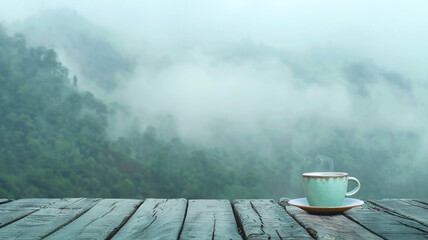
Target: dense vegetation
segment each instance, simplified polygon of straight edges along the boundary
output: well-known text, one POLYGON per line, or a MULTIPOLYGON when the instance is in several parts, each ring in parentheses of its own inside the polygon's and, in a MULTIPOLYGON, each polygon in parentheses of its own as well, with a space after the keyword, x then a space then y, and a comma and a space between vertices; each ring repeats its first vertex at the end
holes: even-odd
POLYGON ((77 65, 73 66, 73 70, 86 77, 100 87, 108 91, 114 89, 117 85, 117 77, 126 78, 132 70, 135 64, 133 59, 123 54, 112 46, 112 37, 95 25, 89 23, 86 19, 79 15, 74 11, 67 9, 58 9, 53 11, 48 11, 43 14, 33 16, 28 19, 22 24, 15 27, 20 32, 24 33, 31 46, 45 46, 51 48, 59 49, 67 55, 68 61, 80 63, 77 65))
MULTIPOLYGON (((0 28, 0 198, 49 197, 83 196, 88 197, 139 197, 234 198, 277 198, 281 196, 294 197, 302 196, 300 176, 302 172, 315 170, 315 155, 324 154, 335 159, 335 171, 346 171, 359 178, 364 187, 358 196, 362 198, 397 197, 427 197, 426 192, 419 190, 427 182, 425 153, 420 151, 422 142, 418 134, 382 129, 366 131, 331 125, 310 119, 303 119, 288 130, 262 129, 263 140, 244 136, 231 138, 225 136, 220 149, 193 146, 177 138, 166 140, 158 137, 153 126, 142 132, 135 129, 131 133, 117 140, 108 139, 107 135, 109 120, 116 115, 114 108, 107 105, 89 92, 82 91, 68 75, 68 71, 57 59, 55 51, 42 47, 28 47, 24 35, 7 36, 4 30, 0 28), (306 143, 296 147, 295 142, 306 143), (303 136, 308 139, 296 139, 303 136)), ((87 66, 88 76, 98 76, 95 82, 104 80, 101 66, 95 70, 87 66)), ((115 86, 109 79, 108 89, 115 86)))
POLYGON ((81 196, 96 197, 224 197, 236 196, 250 197, 267 191, 259 184, 255 184, 258 175, 251 171, 246 174, 239 173, 219 159, 228 159, 220 151, 197 149, 186 145, 175 139, 170 142, 164 142, 157 139, 155 129, 150 127, 143 133, 135 132, 129 139, 123 138, 116 142, 108 141, 105 136, 108 115, 113 114, 109 108, 88 92, 80 92, 68 77, 68 70, 58 62, 54 51, 43 47, 27 48, 24 36, 20 34, 10 37, 1 29, 0 37, 0 196, 8 198, 81 196))

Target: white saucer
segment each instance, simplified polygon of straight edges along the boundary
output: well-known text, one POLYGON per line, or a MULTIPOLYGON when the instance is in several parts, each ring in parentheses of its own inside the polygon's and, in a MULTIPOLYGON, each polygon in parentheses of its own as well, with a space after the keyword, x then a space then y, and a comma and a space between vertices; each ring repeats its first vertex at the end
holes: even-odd
POLYGON ((334 207, 325 207, 309 206, 309 205, 306 198, 297 198, 299 199, 294 199, 289 201, 288 204, 294 206, 298 207, 310 213, 327 214, 336 214, 341 213, 355 207, 361 206, 365 203, 361 200, 350 198, 345 198, 343 203, 342 206, 334 207))

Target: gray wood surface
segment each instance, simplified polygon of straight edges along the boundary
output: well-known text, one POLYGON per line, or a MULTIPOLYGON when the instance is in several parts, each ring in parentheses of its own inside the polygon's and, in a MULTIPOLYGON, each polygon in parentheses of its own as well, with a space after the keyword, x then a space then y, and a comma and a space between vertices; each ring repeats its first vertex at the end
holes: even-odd
POLYGON ((0 228, 4 226, 20 219, 38 210, 43 207, 52 203, 60 199, 21 199, 7 203, 5 203, 0 205, 0 228))
POLYGON ((22 199, 0 204, 0 239, 124 239, 243 239, 307 239, 311 238, 326 239, 428 239, 428 228, 426 220, 428 216, 428 204, 425 199, 386 199, 370 201, 364 205, 336 215, 316 215, 310 214, 299 208, 287 205, 287 199, 282 199, 279 204, 272 200, 236 200, 232 206, 228 200, 148 199, 146 201, 125 199, 103 199, 68 198, 64 199, 22 199))
POLYGON ((423 208, 427 210, 428 210, 428 204, 422 203, 424 202, 417 201, 410 199, 402 199, 400 200, 410 204, 418 207, 423 208))
POLYGON ((413 200, 415 201, 428 205, 428 199, 426 198, 422 199, 417 199, 413 200))
POLYGON ((236 200, 233 204, 236 216, 239 218, 244 234, 247 239, 312 239, 308 233, 278 204, 273 200, 236 200))
POLYGON ((394 215, 392 215, 380 209, 373 205, 369 204, 366 204, 361 207, 349 210, 344 213, 344 215, 380 236, 387 239, 428 239, 428 227, 423 226, 416 222, 394 215))
POLYGON ((371 203, 395 213, 407 218, 418 222, 426 226, 428 226, 428 209, 422 207, 414 206, 416 205, 410 203, 406 200, 394 199, 384 199, 380 200, 374 200, 368 201, 371 203))
POLYGON ((2 198, 1 200, 0 198, 0 204, 6 203, 12 201, 12 200, 2 198))
POLYGON ((188 205, 187 213, 181 234, 179 239, 242 239, 238 232, 238 228, 230 202, 227 200, 189 200, 188 205))
POLYGON ((313 238, 318 239, 383 239, 369 231, 363 227, 359 224, 349 219, 342 214, 334 215, 318 215, 310 214, 300 208, 288 205, 285 201, 281 201, 281 205, 285 207, 286 211, 304 227, 313 238))
POLYGON ((99 199, 66 198, 55 202, 19 220, 1 228, 0 229, 0 235, 4 239, 39 239, 58 229, 72 221, 78 217, 97 203, 99 199))
POLYGON ((187 199, 146 199, 143 203, 125 225, 115 234, 113 238, 118 240, 123 239, 131 240, 134 239, 177 239, 179 235, 184 219, 187 205, 187 199))
POLYGON ((141 204, 142 200, 120 199, 103 199, 88 211, 72 222, 52 234, 47 237, 47 239, 60 239, 64 240, 69 239, 105 239, 116 232, 131 216, 141 204))

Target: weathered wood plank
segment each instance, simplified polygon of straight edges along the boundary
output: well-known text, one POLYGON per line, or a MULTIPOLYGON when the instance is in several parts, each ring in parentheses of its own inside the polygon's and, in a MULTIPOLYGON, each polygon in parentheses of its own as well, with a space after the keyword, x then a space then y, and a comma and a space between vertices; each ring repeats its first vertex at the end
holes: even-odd
POLYGON ((13 200, 7 199, 2 198, 1 200, 0 198, 0 204, 7 203, 13 200))
POLYGON ((187 213, 181 234, 179 239, 242 239, 238 232, 238 228, 230 202, 227 200, 189 200, 188 205, 187 213))
POLYGON ((4 226, 20 219, 38 210, 43 207, 52 203, 60 199, 21 199, 7 203, 5 203, 0 205, 0 228, 4 226))
POLYGON ((400 199, 403 201, 412 205, 423 208, 427 210, 428 210, 428 204, 422 203, 424 202, 417 201, 410 199, 400 199))
POLYGON ((44 237, 62 227, 75 219, 85 212, 97 203, 100 199, 86 199, 66 198, 51 204, 27 216, 0 229, 0 235, 5 239, 38 239, 44 237))
POLYGON ((129 240, 136 239, 177 239, 179 235, 185 216, 187 204, 187 199, 146 199, 143 203, 125 225, 114 235, 113 239, 125 239, 129 240))
POLYGON ((359 208, 352 209, 344 213, 344 215, 353 220, 357 222, 361 225, 380 236, 387 239, 426 239, 428 238, 428 228, 414 221, 391 214, 381 208, 378 208, 374 205, 368 203, 359 208), (405 238, 402 236, 406 236, 405 238))
POLYGON ((105 239, 116 232, 131 216, 141 204, 142 200, 118 199, 103 199, 88 211, 75 220, 47 237, 46 239, 60 239, 64 240, 69 239, 105 239))
POLYGON ((393 213, 395 213, 407 218, 418 222, 426 226, 428 226, 428 209, 410 203, 406 200, 394 199, 383 199, 381 200, 374 200, 368 201, 371 203, 388 210, 393 213))
POLYGON ((286 211, 295 219, 307 230, 310 235, 316 239, 383 239, 378 236, 372 233, 357 223, 349 219, 342 214, 336 215, 318 215, 310 214, 300 208, 288 205, 286 200, 284 200, 279 203, 285 207, 286 211))
POLYGON ((420 203, 428 205, 428 199, 426 198, 422 199, 414 199, 414 201, 420 202, 420 203))
POLYGON ((245 238, 250 239, 312 239, 305 229, 298 224, 284 209, 273 200, 236 200, 233 204, 236 216, 239 220, 241 226, 242 226, 245 238))

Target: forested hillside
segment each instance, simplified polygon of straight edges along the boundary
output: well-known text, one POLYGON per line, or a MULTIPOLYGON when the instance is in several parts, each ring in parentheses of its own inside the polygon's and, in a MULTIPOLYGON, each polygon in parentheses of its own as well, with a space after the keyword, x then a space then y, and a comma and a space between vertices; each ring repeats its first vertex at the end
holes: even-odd
POLYGON ((156 130, 150 126, 144 133, 135 132, 129 139, 122 138, 116 142, 109 142, 105 136, 108 114, 115 114, 104 104, 88 92, 79 91, 68 75, 68 70, 57 60, 55 51, 43 47, 27 48, 25 38, 21 33, 9 38, 1 28, 0 36, 0 197, 6 198, 86 196, 84 197, 141 197, 248 197, 266 194, 267 190, 257 181, 257 174, 251 170, 246 174, 226 165, 221 159, 229 160, 225 154, 216 150, 201 150, 184 144, 177 138, 168 143, 156 139, 156 130), (130 157, 131 151, 135 157, 130 157))
POLYGON ((89 22, 75 11, 68 9, 55 9, 57 10, 47 11, 42 14, 33 16, 21 24, 15 27, 18 32, 24 33, 30 46, 38 46, 40 45, 60 51, 65 55, 69 64, 78 63, 73 65, 73 70, 81 75, 86 76, 88 81, 94 83, 101 88, 107 91, 111 91, 118 85, 117 78, 127 79, 135 65, 134 60, 130 57, 125 55, 115 48, 112 44, 114 38, 103 29, 89 22))
MULTIPOLYGON (((262 124, 255 134, 234 131, 226 125, 212 128, 218 144, 214 147, 191 144, 184 139, 159 137, 155 128, 150 126, 141 132, 140 127, 125 126, 126 131, 111 138, 111 120, 116 118, 121 103, 110 105, 79 87, 78 80, 69 75, 67 68, 57 60, 56 52, 45 47, 29 47, 23 34, 8 36, 2 27, 0 31, 0 198, 49 197, 127 197, 131 198, 162 197, 209 198, 260 198, 299 197, 303 195, 301 184, 301 172, 319 170, 317 163, 326 157, 316 155, 326 155, 334 159, 334 168, 321 169, 348 172, 360 180, 363 186, 358 198, 403 197, 425 197, 426 193, 420 189, 428 179, 425 173, 427 165, 423 134, 405 129, 395 129, 387 126, 358 128, 353 125, 336 125, 311 115, 303 116, 297 121, 282 128, 262 124)), ((380 79, 401 96, 410 96, 412 87, 409 83, 406 88, 396 90, 397 86, 406 83, 404 78, 378 71, 368 71, 365 64, 346 69, 346 79, 351 80, 349 91, 356 92, 362 107, 366 107, 366 96, 372 97, 368 91, 370 84, 376 84, 366 79, 380 79)), ((98 77, 95 82, 104 81, 102 67, 94 69, 89 66, 84 66, 87 71, 98 77)), ((140 126, 150 125, 143 119, 139 119, 140 126)), ((422 94, 427 88, 420 87, 417 93, 422 94)), ((118 117, 114 124, 122 123, 118 117)), ((366 124, 371 120, 368 113, 366 124)), ((418 101, 409 97, 410 101, 418 101)))

